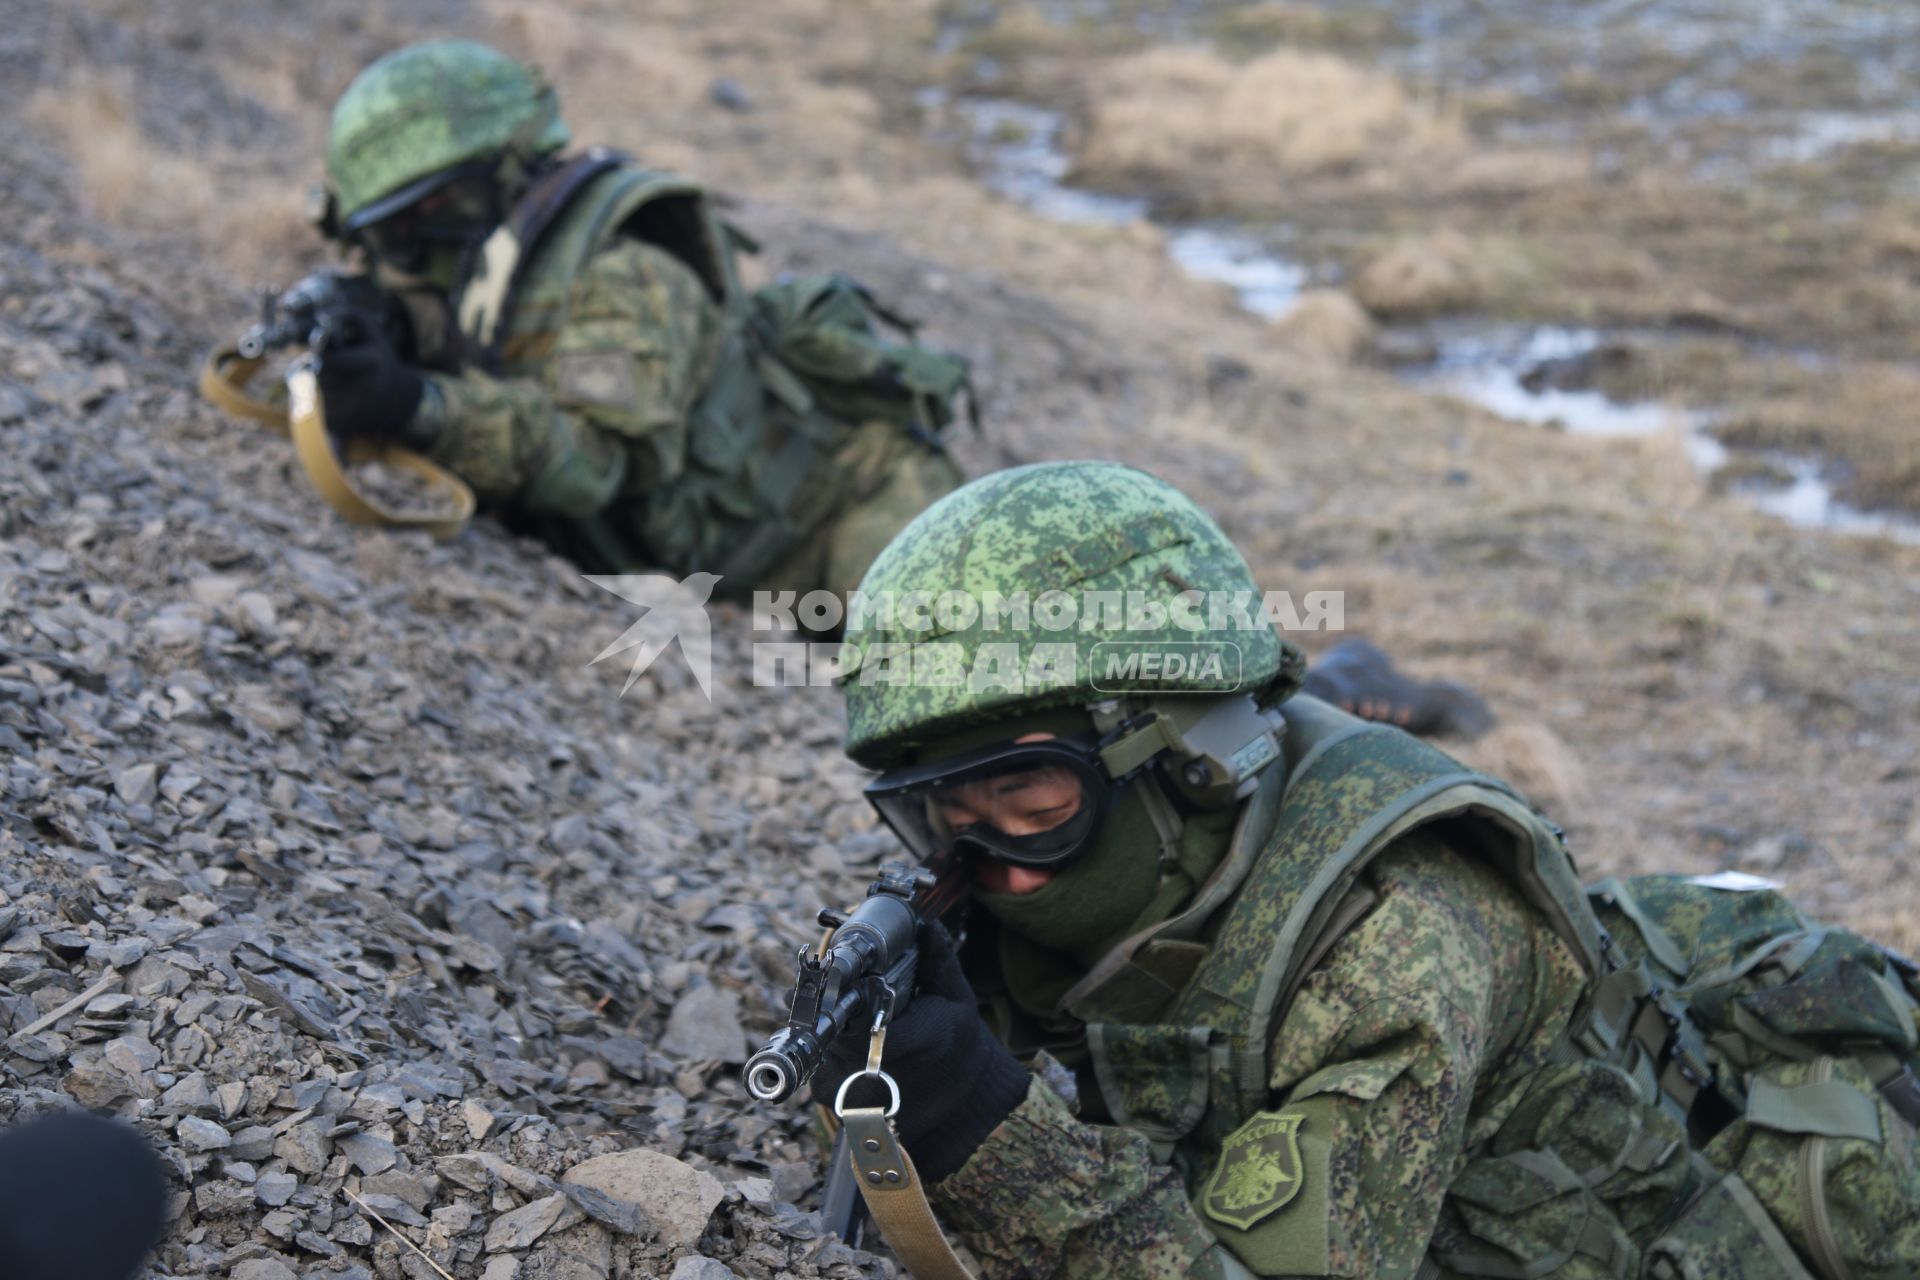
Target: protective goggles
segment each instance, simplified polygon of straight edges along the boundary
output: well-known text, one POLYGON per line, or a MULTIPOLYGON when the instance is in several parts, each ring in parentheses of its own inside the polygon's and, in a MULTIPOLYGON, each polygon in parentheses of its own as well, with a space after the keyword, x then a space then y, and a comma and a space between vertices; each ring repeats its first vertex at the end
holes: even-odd
POLYGON ((357 229, 358 233, 375 255, 402 268, 419 263, 434 244, 468 247, 486 235, 499 220, 499 201, 491 185, 490 166, 465 166, 448 172, 441 184, 378 220, 357 229))
POLYGON ((866 788, 865 796, 888 825, 920 861, 944 853, 985 856, 1027 867, 1058 867, 1086 850, 1099 830, 1118 786, 1101 764, 1096 738, 1089 736, 1022 743, 1005 743, 941 760, 891 771, 866 788))

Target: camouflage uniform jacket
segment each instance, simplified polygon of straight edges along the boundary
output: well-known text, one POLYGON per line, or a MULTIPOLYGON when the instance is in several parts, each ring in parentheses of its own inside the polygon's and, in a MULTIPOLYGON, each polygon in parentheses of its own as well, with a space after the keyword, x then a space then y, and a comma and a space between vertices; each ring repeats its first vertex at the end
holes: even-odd
MULTIPOLYGON (((1297 1193, 1268 1222, 1297 1227, 1269 1275, 1413 1276, 1440 1221, 1443 1201, 1470 1145, 1491 1133, 1561 1032, 1585 982, 1566 948, 1497 876, 1430 836, 1415 834, 1376 861, 1369 875, 1380 905, 1331 950, 1294 1002, 1275 1038, 1271 1084, 1276 1112, 1299 1110, 1309 1117, 1298 1139, 1297 1193)), ((997 1276, 1237 1276, 1215 1224, 1193 1203, 1182 1175, 1136 1130, 1081 1123, 1044 1079, 1035 1078, 1027 1099, 962 1169, 937 1187, 940 1209, 997 1276)))
MULTIPOLYGON (((958 1172, 933 1188, 936 1205, 996 1277, 1416 1276, 1428 1254, 1470 1253, 1511 1223, 1485 1223, 1471 1196, 1472 1160, 1510 1134, 1521 1148, 1554 1141, 1538 1108, 1522 1102, 1555 1060, 1589 987, 1588 972, 1560 933, 1458 828, 1428 825, 1391 839, 1372 857, 1347 897, 1365 913, 1332 943, 1277 1014, 1266 1053, 1265 1097, 1213 1122, 1146 1123, 1116 1099, 1111 1077, 1081 1071, 1081 1110, 1120 1116, 1121 1124, 1089 1124, 1038 1074, 1025 1100, 958 1172)), ((1614 1253, 1601 1269, 1554 1271, 1556 1275, 1610 1274, 1634 1253, 1620 1225, 1623 1213, 1636 1227, 1671 1204, 1686 1176, 1684 1141, 1671 1119, 1631 1095, 1620 1101, 1640 1140, 1606 1188, 1605 1234, 1587 1253, 1614 1253)), ((1583 1064, 1574 1064, 1562 1100, 1578 1098, 1583 1064)), ((1217 948, 1224 933, 1217 919, 1203 940, 1217 948)), ((1525 1224, 1550 1232, 1562 1219, 1525 1224)))
MULTIPOLYGON (((496 374, 470 365, 456 373, 429 373, 427 395, 408 433, 435 459, 462 476, 486 505, 510 510, 566 550, 581 551, 561 532, 567 525, 591 522, 619 500, 640 499, 679 476, 686 466, 691 417, 713 371, 724 326, 722 310, 692 270, 662 248, 620 237, 592 256, 573 284, 571 313, 558 333, 538 335, 537 355, 525 355, 496 374)), ((597 568, 614 568, 650 558, 638 529, 613 525, 616 550, 582 556, 597 568)))
POLYGON ((1777 894, 1677 877, 1641 877, 1581 889, 1556 836, 1499 784, 1461 771, 1441 754, 1394 730, 1360 727, 1308 697, 1289 701, 1288 769, 1250 799, 1216 880, 1233 882, 1223 911, 1209 881, 1181 914, 1119 947, 1057 1005, 1083 1028, 1080 1116, 1043 1079, 962 1168, 934 1189, 949 1218, 999 1276, 1483 1276, 1565 1280, 1915 1280, 1920 1270, 1920 967, 1847 931, 1808 920, 1777 894))
POLYGON ((432 372, 408 441, 464 478, 483 501, 584 565, 611 572, 649 564, 682 573, 703 569, 732 577, 722 590, 744 591, 838 510, 878 488, 908 442, 897 432, 857 428, 804 408, 805 395, 755 348, 732 262, 732 233, 708 210, 703 193, 683 181, 622 165, 601 174, 573 195, 555 222, 529 247, 487 369, 470 359, 456 372, 432 372))

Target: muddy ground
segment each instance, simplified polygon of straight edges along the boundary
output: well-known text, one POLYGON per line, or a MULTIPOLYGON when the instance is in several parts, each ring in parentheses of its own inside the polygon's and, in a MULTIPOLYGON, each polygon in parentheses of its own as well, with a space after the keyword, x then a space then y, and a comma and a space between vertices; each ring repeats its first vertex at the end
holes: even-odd
POLYGON ((961 447, 973 469, 1048 457, 1115 457, 1161 472, 1215 510, 1269 588, 1345 590, 1347 623, 1416 670, 1482 687, 1506 723, 1461 754, 1511 774, 1569 829, 1586 871, 1745 869, 1780 878, 1816 912, 1915 948, 1919 550, 1781 525, 1708 491, 1673 440, 1596 441, 1519 427, 1297 348, 1170 264, 1152 226, 1064 227, 991 195, 930 132, 916 93, 956 73, 950 14, 922 2, 482 6, 411 0, 372 18, 342 2, 222 14, 188 3, 0 3, 0 278, 0 965, 0 1121, 74 1099, 131 1117, 166 1151, 176 1182, 159 1274, 270 1280, 312 1276, 511 1277, 881 1275, 888 1265, 822 1240, 804 1215, 815 1166, 802 1117, 746 1105, 731 1066, 771 1023, 789 957, 822 901, 849 898, 885 848, 834 745, 840 712, 830 691, 752 689, 746 618, 718 610, 713 703, 667 660, 620 699, 621 672, 586 664, 632 618, 562 563, 482 522, 453 544, 345 528, 307 489, 285 446, 200 406, 191 385, 199 354, 248 315, 254 282, 289 279, 321 257, 297 223, 300 187, 315 175, 325 106, 363 62, 402 39, 450 31, 496 39, 550 68, 579 133, 712 178, 767 247, 761 270, 848 266, 980 364, 990 433, 961 447), (683 1162, 642 1216, 559 1179, 590 1157, 644 1149, 683 1162))
POLYGON ((1639 0, 1538 4, 1523 0, 1363 0, 1359 3, 1039 0, 947 6, 945 83, 957 92, 1009 95, 1063 109, 1073 123, 1074 181, 1145 196, 1160 217, 1235 219, 1360 299, 1378 320, 1410 324, 1465 316, 1594 328, 1619 334, 1629 355, 1596 380, 1608 391, 1669 400, 1713 415, 1715 433, 1738 447, 1817 454, 1843 497, 1865 507, 1920 509, 1920 164, 1920 118, 1912 99, 1920 14, 1898 0, 1857 0, 1815 7, 1753 0, 1639 0))

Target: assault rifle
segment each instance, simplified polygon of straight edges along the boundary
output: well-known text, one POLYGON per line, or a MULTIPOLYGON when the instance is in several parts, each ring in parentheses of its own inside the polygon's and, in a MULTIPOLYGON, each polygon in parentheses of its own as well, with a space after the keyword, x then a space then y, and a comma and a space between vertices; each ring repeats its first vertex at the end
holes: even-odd
MULTIPOLYGON (((801 947, 788 1021, 743 1068, 748 1093, 763 1102, 783 1102, 804 1087, 823 1062, 830 1047, 841 1035, 868 1036, 878 1019, 893 1020, 905 1009, 912 995, 919 959, 918 938, 921 922, 938 920, 957 901, 962 885, 957 866, 926 867, 892 862, 881 867, 863 902, 847 914, 824 908, 817 918, 828 931, 817 946, 801 947)), ((824 1225, 854 1247, 859 1243, 862 1204, 854 1185, 842 1130, 835 1138, 823 1200, 824 1225)))
POLYGON ((236 345, 240 357, 253 360, 282 347, 303 346, 318 353, 333 345, 350 345, 369 331, 383 330, 397 341, 407 333, 399 306, 366 275, 351 275, 327 268, 314 272, 277 296, 269 294, 262 298, 262 319, 243 332, 236 345))

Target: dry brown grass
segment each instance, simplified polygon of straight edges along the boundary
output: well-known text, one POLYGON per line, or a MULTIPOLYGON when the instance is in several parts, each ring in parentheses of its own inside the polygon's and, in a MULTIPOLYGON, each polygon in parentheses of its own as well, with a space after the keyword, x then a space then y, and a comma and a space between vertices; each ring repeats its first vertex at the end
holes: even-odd
POLYGON ((190 158, 167 152, 142 130, 129 105, 131 93, 124 79, 99 71, 81 70, 61 84, 35 91, 26 106, 26 119, 57 136, 73 164, 89 212, 111 223, 138 230, 170 232, 190 231, 204 220, 215 202, 207 168, 190 158))
POLYGON ((1161 48, 1122 58, 1100 69, 1093 77, 1086 140, 1078 158, 1080 173, 1096 184, 1146 184, 1158 187, 1201 181, 1217 191, 1269 192, 1287 178, 1430 165, 1460 151, 1466 139, 1458 122, 1417 103, 1393 80, 1328 54, 1279 49, 1240 66, 1198 48, 1161 48))
POLYGON ((1377 328, 1365 309, 1349 293, 1336 289, 1312 289, 1302 293, 1291 310, 1274 325, 1274 335, 1283 346, 1339 363, 1348 363, 1363 355, 1375 339, 1377 328))
POLYGON ((1395 33, 1394 18, 1386 12, 1293 3, 1283 0, 1265 0, 1265 2, 1228 8, 1215 23, 1215 34, 1221 43, 1231 48, 1262 50, 1277 45, 1363 49, 1391 39, 1395 33))
MULTIPOLYGON (((1731 445, 1790 453, 1824 455, 1839 463, 1841 496, 1861 506, 1920 507, 1920 373, 1905 365, 1869 362, 1840 366, 1749 354, 1737 340, 1706 338, 1657 345, 1613 347, 1596 367, 1595 387, 1620 401, 1675 400, 1714 409, 1719 417, 1713 432, 1731 445)), ((1736 458, 1727 471, 1714 478, 1723 486, 1770 473, 1773 465, 1762 458, 1736 458)))
POLYGON ((312 258, 319 242, 303 221, 305 182, 232 164, 230 158, 172 152, 143 130, 129 105, 132 95, 124 77, 85 68, 58 85, 39 89, 26 103, 25 119, 50 133, 72 162, 80 195, 90 213, 108 223, 136 233, 187 237, 197 243, 222 273, 248 285, 289 279, 289 263, 312 258))
POLYGON ((1586 771, 1573 748, 1547 725, 1536 722, 1500 724, 1481 738, 1471 742, 1446 744, 1450 752, 1475 767, 1511 782, 1543 810, 1565 821, 1583 820, 1592 795, 1586 771))
POLYGON ((1495 234, 1468 235, 1445 227, 1395 238, 1371 256, 1362 259, 1351 289, 1358 300, 1375 314, 1388 319, 1415 319, 1450 311, 1459 311, 1535 295, 1540 291, 1540 276, 1529 245, 1495 234))
POLYGON ((559 89, 563 109, 577 141, 625 147, 651 165, 698 174, 719 188, 761 189, 768 178, 811 181, 826 199, 826 183, 870 181, 876 168, 887 169, 886 120, 880 94, 936 78, 929 55, 915 53, 932 27, 931 7, 923 3, 882 4, 874 0, 789 0, 726 17, 686 0, 640 6, 548 0, 524 4, 493 0, 491 40, 541 66, 559 89), (713 104, 708 89, 721 76, 736 80, 753 102, 751 113, 737 116, 713 104), (783 136, 782 154, 773 174, 740 135, 765 136, 771 128, 783 136))
POLYGON ((559 91, 562 107, 577 139, 663 156, 659 162, 669 166, 687 157, 673 154, 677 137, 652 126, 657 119, 688 113, 699 104, 709 77, 702 60, 685 47, 670 24, 649 22, 644 26, 615 11, 549 1, 505 7, 495 39, 502 47, 537 64, 559 91))
POLYGON ((1111 24, 1090 30, 1084 25, 1075 26, 1055 20, 1035 5, 1016 1, 998 7, 990 23, 968 35, 964 45, 966 55, 1005 59, 1062 56, 1085 51, 1089 39, 1109 43, 1124 39, 1124 28, 1111 24))
POLYGON ((1829 371, 1779 370, 1773 394, 1749 399, 1715 431, 1718 436, 1732 444, 1805 453, 1818 453, 1843 460, 1850 472, 1841 488, 1842 495, 1859 505, 1920 507, 1920 372, 1899 365, 1864 365, 1839 375, 1829 371))

